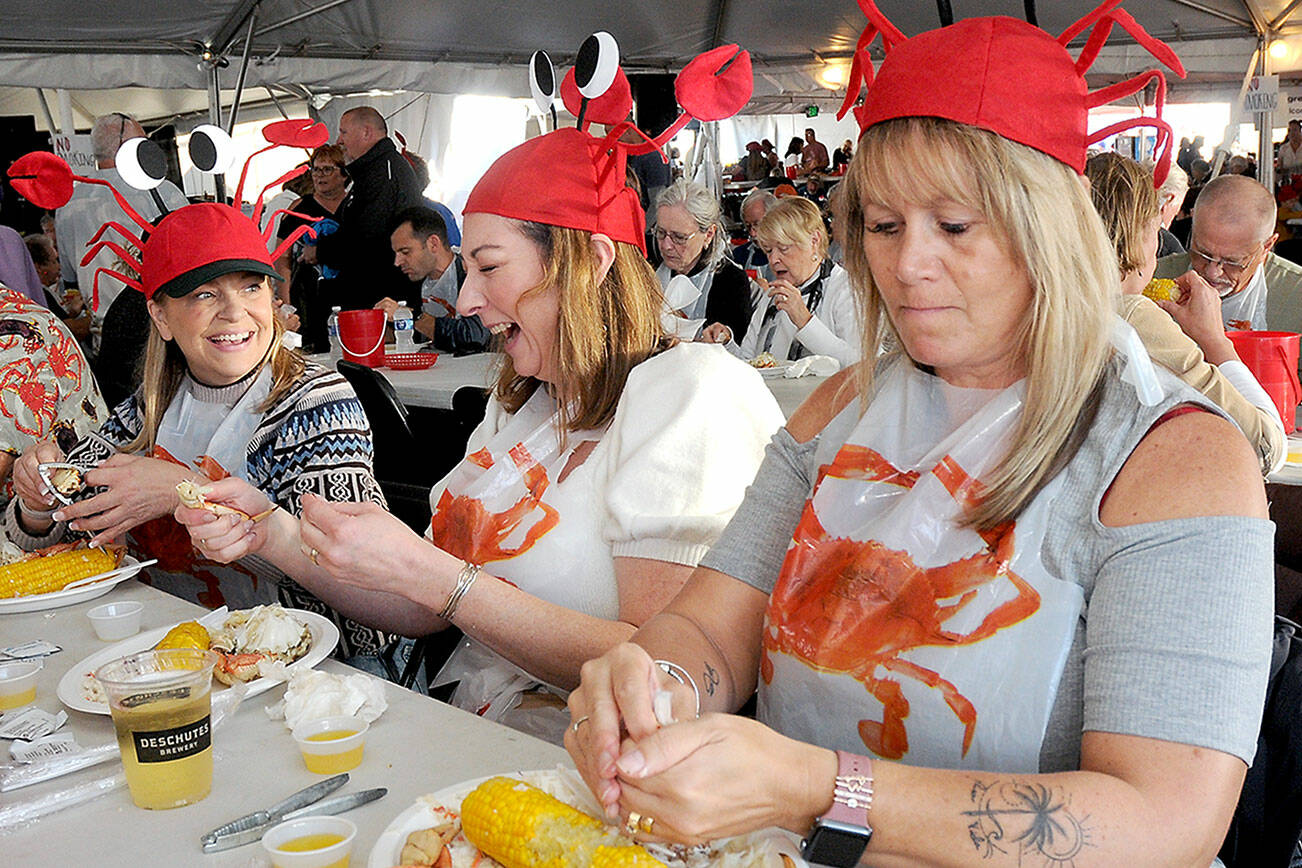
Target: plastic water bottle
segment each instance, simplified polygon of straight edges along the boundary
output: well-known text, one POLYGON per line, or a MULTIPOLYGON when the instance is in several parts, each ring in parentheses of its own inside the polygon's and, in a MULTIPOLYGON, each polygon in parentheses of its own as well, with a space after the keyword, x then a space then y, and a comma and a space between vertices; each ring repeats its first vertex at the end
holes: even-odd
POLYGON ((339 329, 339 315, 341 311, 341 306, 333 306, 327 320, 327 330, 330 359, 332 363, 338 362, 343 356, 342 346, 339 329))
POLYGON ((396 348, 396 353, 412 353, 417 351, 414 342, 414 321, 412 311, 407 307, 406 302, 401 302, 393 314, 393 322, 396 348))

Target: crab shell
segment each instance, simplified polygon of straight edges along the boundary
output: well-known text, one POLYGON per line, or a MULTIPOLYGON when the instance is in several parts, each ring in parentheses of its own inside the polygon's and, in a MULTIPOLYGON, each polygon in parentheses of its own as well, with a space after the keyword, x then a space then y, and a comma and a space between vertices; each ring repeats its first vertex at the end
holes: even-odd
POLYGON ((241 510, 221 504, 207 502, 204 496, 204 489, 188 479, 177 484, 176 489, 179 499, 185 506, 195 509, 205 509, 217 515, 237 515, 245 519, 252 519, 253 517, 241 510))
POLYGON ((266 659, 290 664, 305 655, 311 647, 312 635, 307 625, 287 612, 280 605, 269 605, 233 612, 218 630, 212 632, 210 648, 220 654, 222 659, 214 671, 215 676, 224 683, 231 684, 235 681, 248 681, 260 676, 258 663, 266 659))

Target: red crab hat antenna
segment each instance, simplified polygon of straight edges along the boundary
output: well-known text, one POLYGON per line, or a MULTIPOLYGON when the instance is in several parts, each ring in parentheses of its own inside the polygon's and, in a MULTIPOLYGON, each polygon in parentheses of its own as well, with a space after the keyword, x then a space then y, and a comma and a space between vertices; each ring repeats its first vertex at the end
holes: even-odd
POLYGON ((1156 68, 1091 93, 1084 77, 1115 26, 1120 26, 1157 60, 1181 78, 1185 75, 1183 65, 1169 46, 1147 33, 1130 14, 1119 8, 1122 0, 1106 0, 1056 38, 1030 23, 1009 17, 972 18, 907 39, 879 10, 872 0, 857 0, 868 21, 855 47, 846 97, 837 116, 841 119, 852 106, 861 131, 886 120, 907 117, 937 117, 986 129, 1052 156, 1082 174, 1090 144, 1127 129, 1147 125, 1157 130, 1155 185, 1163 183, 1171 165, 1172 129, 1162 117, 1166 91, 1165 75, 1156 68), (1089 133, 1088 110, 1138 92, 1152 81, 1156 82, 1155 115, 1132 118, 1089 133), (867 47, 880 34, 886 54, 876 73, 867 47), (1087 29, 1090 34, 1079 56, 1073 61, 1065 46, 1087 29), (868 88, 861 105, 855 106, 863 87, 868 88))
MULTIPOLYGON (((627 120, 633 108, 628 79, 618 65, 618 48, 611 36, 601 33, 589 38, 561 84, 560 93, 566 108, 579 119, 576 128, 561 128, 529 140, 507 152, 488 169, 469 195, 463 214, 484 213, 604 234, 617 241, 633 244, 646 254, 645 216, 637 193, 626 184, 627 156, 659 150, 692 116, 706 121, 730 117, 749 100, 752 84, 749 54, 730 44, 695 58, 677 77, 675 91, 684 113, 669 129, 652 139, 627 120), (633 145, 618 140, 630 128, 645 140, 633 145), (603 139, 587 131, 592 122, 611 127, 603 139)), ((530 70, 536 77, 538 58, 536 54, 530 70)))

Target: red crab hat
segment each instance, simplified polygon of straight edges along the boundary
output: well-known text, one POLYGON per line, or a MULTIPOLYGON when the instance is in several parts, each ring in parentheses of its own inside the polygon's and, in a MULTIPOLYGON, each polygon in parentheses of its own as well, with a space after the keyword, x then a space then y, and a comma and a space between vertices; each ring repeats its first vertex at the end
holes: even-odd
MULTIPOLYGON (((258 194, 251 219, 238 208, 217 202, 189 205, 165 214, 155 226, 144 219, 112 184, 100 179, 75 175, 65 160, 52 153, 39 151, 25 154, 7 170, 15 190, 39 207, 52 210, 67 204, 76 182, 108 187, 123 211, 140 231, 135 231, 113 220, 103 225, 89 242, 81 265, 88 265, 101 249, 113 250, 140 278, 107 268, 96 268, 91 309, 98 309, 98 285, 101 274, 111 275, 151 299, 160 291, 179 298, 221 275, 245 270, 281 279, 271 264, 302 235, 314 233, 309 226, 299 226, 269 255, 267 245, 276 225, 270 218, 264 230, 258 228, 267 189, 301 175, 307 168, 298 166, 265 186, 258 194), (127 247, 105 236, 111 230, 125 240, 127 247)), ((329 134, 324 124, 307 119, 290 119, 269 124, 261 130, 269 145, 250 156, 243 166, 235 199, 240 202, 252 157, 276 147, 314 148, 327 142, 329 134)), ((119 173, 137 189, 151 189, 163 181, 166 163, 160 152, 142 159, 141 152, 158 147, 144 138, 127 141, 118 152, 119 173)), ((205 171, 224 172, 231 148, 229 137, 220 127, 201 125, 190 135, 191 160, 205 171)), ((272 214, 293 214, 311 222, 312 217, 281 209, 272 214)))
POLYGON ((1116 24, 1128 32, 1145 50, 1180 77, 1186 75, 1183 66, 1169 46, 1149 35, 1120 5, 1123 0, 1107 0, 1056 38, 1033 25, 1010 17, 977 17, 907 38, 868 0, 857 0, 869 22, 858 41, 852 63, 848 91, 837 118, 843 117, 860 96, 861 85, 867 85, 867 94, 854 112, 861 131, 880 122, 903 117, 936 117, 982 128, 1050 155, 1082 174, 1090 144, 1135 126, 1150 126, 1158 130, 1156 182, 1160 186, 1171 166, 1172 129, 1162 118, 1166 87, 1164 74, 1157 68, 1091 93, 1084 77, 1116 24), (1124 120, 1092 133, 1088 132, 1088 110, 1137 92, 1156 80, 1155 116, 1124 120), (868 46, 880 33, 887 53, 875 75, 868 46), (1078 58, 1072 59, 1065 46, 1087 29, 1091 32, 1078 58))
POLYGON ((223 275, 236 272, 254 272, 280 280, 260 231, 250 219, 231 206, 215 203, 199 203, 177 209, 162 219, 145 244, 141 259, 143 267, 141 282, 144 295, 152 299, 160 292, 175 298, 183 297, 203 284, 223 275))
POLYGON ((608 33, 591 35, 581 48, 574 68, 566 74, 559 91, 566 106, 578 119, 578 127, 559 129, 524 142, 495 161, 471 191, 462 213, 489 213, 511 218, 604 234, 617 241, 633 244, 645 254, 645 217, 637 193, 626 184, 627 156, 659 150, 694 117, 707 122, 733 116, 750 99, 753 83, 749 54, 734 45, 720 46, 693 59, 676 78, 675 94, 683 110, 678 119, 656 138, 645 135, 627 120, 633 107, 629 84, 618 64, 617 46, 608 33), (604 138, 593 137, 587 130, 593 121, 612 127, 604 138), (645 141, 633 144, 618 141, 631 128, 645 141))

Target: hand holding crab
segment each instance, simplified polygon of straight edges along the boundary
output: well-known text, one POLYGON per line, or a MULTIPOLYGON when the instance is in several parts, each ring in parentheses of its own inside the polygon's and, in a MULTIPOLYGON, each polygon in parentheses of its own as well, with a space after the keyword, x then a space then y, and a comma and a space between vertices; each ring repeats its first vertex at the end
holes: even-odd
POLYGON ((91 531, 94 535, 90 545, 99 545, 119 537, 132 528, 146 521, 170 514, 177 503, 176 484, 190 475, 186 469, 166 461, 134 455, 116 454, 85 474, 85 484, 107 489, 95 495, 59 509, 54 516, 56 520, 69 522, 72 530, 91 531))
POLYGON ((187 479, 176 487, 180 502, 174 513, 175 519, 187 529, 195 546, 211 560, 228 563, 260 550, 269 538, 266 523, 259 520, 274 511, 275 507, 262 492, 238 477, 229 477, 200 487, 187 479))
POLYGON ((14 465, 12 477, 15 491, 24 505, 31 510, 48 510, 56 504, 38 469, 41 464, 63 461, 64 454, 52 440, 38 441, 23 452, 14 465))

